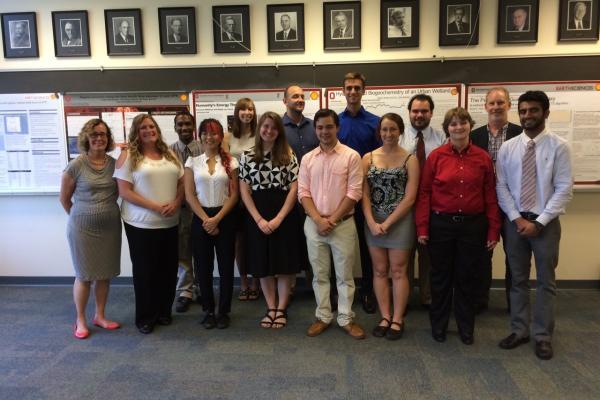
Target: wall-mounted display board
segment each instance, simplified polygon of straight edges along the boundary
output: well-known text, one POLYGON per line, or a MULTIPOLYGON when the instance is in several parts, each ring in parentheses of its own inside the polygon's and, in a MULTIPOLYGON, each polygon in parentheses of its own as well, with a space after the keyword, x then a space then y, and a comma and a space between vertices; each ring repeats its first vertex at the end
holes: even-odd
POLYGON ((60 186, 60 177, 66 163, 64 128, 64 121, 62 117, 62 99, 60 95, 49 93, 37 93, 33 94, 0 94, 0 194, 11 194, 58 193, 60 186))
MULTIPOLYGON (((69 159, 76 157, 79 153, 77 146, 77 137, 86 121, 92 118, 100 118, 104 120, 111 130, 117 144, 125 143, 133 120, 140 113, 150 113, 157 122, 166 143, 171 144, 179 139, 174 130, 174 116, 178 111, 189 110, 189 94, 178 92, 115 92, 113 93, 66 93, 64 97, 64 112, 65 118, 69 159)), ((118 151, 112 155, 117 156, 118 151)))
MULTIPOLYGON (((431 96, 434 102, 434 107, 433 116, 430 125, 436 129, 441 130, 441 126, 445 112, 449 109, 459 106, 463 104, 463 96, 464 86, 460 84, 449 84, 445 85, 424 85, 402 86, 369 86, 362 98, 362 104, 366 110, 376 115, 381 116, 389 112, 393 112, 399 114, 407 125, 409 123, 407 106, 410 98, 416 94, 422 93, 431 96)), ((326 88, 326 97, 327 107, 334 110, 339 113, 345 110, 346 106, 346 101, 341 88, 326 88)))
POLYGON ((529 90, 541 90, 547 93, 550 100, 550 112, 546 128, 567 140, 571 144, 572 152, 573 171, 575 183, 583 185, 595 185, 600 184, 600 81, 572 81, 568 82, 490 83, 469 85, 467 89, 467 108, 479 126, 487 123, 487 115, 484 110, 485 96, 488 90, 495 86, 504 86, 510 93, 512 107, 509 113, 509 121, 520 125, 517 111, 518 99, 521 94, 529 90))
MULTIPOLYGON (((226 131, 231 131, 231 125, 233 121, 234 110, 236 102, 241 98, 251 98, 255 104, 257 116, 267 111, 272 111, 283 115, 286 110, 283 100, 284 94, 284 89, 262 89, 260 90, 197 90, 192 92, 195 117, 198 125, 203 119, 210 118, 214 118, 220 121, 226 131)), ((305 106, 304 115, 311 119, 317 111, 322 107, 322 90, 319 88, 304 88, 305 98, 305 106)))

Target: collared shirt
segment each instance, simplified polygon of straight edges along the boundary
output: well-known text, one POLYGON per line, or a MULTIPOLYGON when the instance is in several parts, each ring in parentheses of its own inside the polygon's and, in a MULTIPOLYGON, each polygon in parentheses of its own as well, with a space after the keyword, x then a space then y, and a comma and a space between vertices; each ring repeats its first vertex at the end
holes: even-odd
POLYGON ((544 131, 533 139, 535 143, 536 163, 536 206, 530 210, 522 210, 520 203, 521 193, 522 161, 527 145, 530 139, 524 132, 517 136, 505 142, 500 148, 496 165, 497 173, 497 187, 498 199, 500 206, 512 222, 520 216, 520 212, 531 212, 539 215, 537 221, 544 225, 565 212, 566 205, 572 197, 573 180, 570 150, 566 141, 555 134, 544 131))
POLYGON ((473 215, 485 213, 488 220, 487 241, 498 241, 501 223, 495 188, 494 168, 490 157, 483 149, 470 144, 460 153, 455 150, 451 143, 447 143, 432 152, 426 161, 420 183, 418 199, 416 209, 417 236, 429 236, 429 220, 431 212, 461 215, 473 215))
POLYGON ((488 136, 488 152, 494 163, 496 162, 497 158, 497 154, 502 144, 506 141, 506 137, 507 133, 508 123, 501 128, 495 136, 492 133, 489 127, 489 123, 487 126, 488 136))
MULTIPOLYGON (((209 171, 208 160, 208 156, 204 153, 195 157, 189 157, 184 166, 190 169, 193 173, 197 197, 200 203, 204 207, 222 207, 230 194, 230 179, 219 155, 215 155, 215 167, 212 175, 209 171)), ((231 171, 238 169, 238 162, 234 157, 230 157, 229 166, 231 171)))
POLYGON ((315 148, 319 146, 319 141, 316 136, 312 120, 303 116, 299 124, 297 124, 286 114, 282 117, 286 136, 288 143, 295 153, 299 163, 300 163, 304 155, 315 148))
POLYGON ((358 201, 362 198, 362 192, 363 172, 361 166, 361 159, 358 153, 342 143, 338 142, 334 148, 328 152, 323 151, 320 146, 306 154, 301 165, 298 181, 298 197, 300 201, 306 197, 311 197, 319 213, 323 216, 328 216, 335 212, 345 197, 358 201))
POLYGON ((175 154, 183 166, 184 166, 189 156, 196 157, 202 154, 202 149, 201 144, 198 140, 193 140, 187 145, 180 140, 177 141, 169 146, 170 148, 175 154))
MULTIPOLYGON (((426 157, 429 157, 430 153, 435 149, 447 142, 447 138, 443 132, 433 129, 430 125, 428 127, 422 130, 425 147, 425 151, 426 157)), ((399 144, 400 146, 412 154, 416 155, 417 140, 417 130, 410 125, 408 125, 405 130, 404 134, 400 135, 399 144)))
POLYGON ((338 135, 339 141, 353 149, 359 153, 361 157, 365 154, 374 150, 381 146, 381 142, 377 138, 375 134, 379 121, 379 117, 367 111, 362 106, 354 117, 347 109, 339 114, 340 128, 338 135))

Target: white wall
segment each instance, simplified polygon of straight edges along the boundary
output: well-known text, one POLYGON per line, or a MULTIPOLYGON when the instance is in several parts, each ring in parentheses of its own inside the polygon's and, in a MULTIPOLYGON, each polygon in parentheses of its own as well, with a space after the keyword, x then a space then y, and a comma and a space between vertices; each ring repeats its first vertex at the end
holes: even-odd
POLYGON ((447 58, 510 57, 527 56, 597 54, 600 50, 597 42, 557 43, 557 31, 559 8, 559 0, 542 0, 540 6, 539 39, 537 44, 496 45, 497 17, 497 0, 481 0, 480 31, 479 45, 466 48, 460 46, 439 48, 438 42, 439 0, 421 0, 421 17, 420 48, 381 50, 379 46, 379 24, 380 0, 362 0, 362 51, 323 51, 323 20, 322 1, 305 1, 306 52, 302 53, 269 54, 267 44, 266 5, 302 2, 298 0, 244 0, 238 1, 224 0, 200 1, 180 0, 176 2, 161 0, 130 0, 125 2, 117 0, 43 0, 28 0, 12 1, 4 0, 0 6, 0 12, 36 11, 40 52, 40 59, 13 59, 0 61, 0 70, 40 69, 123 68, 218 65, 225 64, 346 63, 373 61, 405 61, 418 59, 447 58), (250 4, 252 54, 213 54, 212 5, 250 4), (196 6, 198 55, 160 55, 157 8, 166 6, 196 6), (141 8, 145 56, 107 57, 103 9, 141 8), (91 58, 56 58, 54 54, 51 11, 75 10, 88 9, 91 41, 91 58))
MULTIPOLYGON (((383 51, 379 49, 379 0, 363 0, 362 51, 324 52, 322 34, 322 1, 305 1, 306 51, 302 53, 268 55, 267 47, 266 3, 294 3, 300 0, 283 1, 279 0, 236 1, 226 0, 200 1, 181 0, 174 4, 166 0, 128 1, 105 0, 101 2, 88 0, 70 1, 65 0, 45 1, 22 0, 17 2, 2 1, 0 12, 36 11, 39 34, 40 59, 0 60, 0 71, 96 68, 140 68, 231 64, 300 63, 324 62, 333 63, 373 62, 425 59, 445 57, 468 58, 595 54, 600 50, 598 43, 557 43, 558 0, 540 0, 539 43, 530 45, 496 45, 497 0, 481 0, 480 44, 471 48, 453 47, 439 48, 438 44, 438 22, 439 0, 421 0, 421 46, 417 49, 391 50, 383 51), (213 55, 211 15, 211 5, 251 4, 252 50, 250 55, 213 55), (157 7, 174 6, 195 6, 198 30, 198 54, 185 56, 162 56, 159 47, 157 7), (142 8, 145 56, 107 57, 106 52, 103 9, 122 8, 142 8), (89 13, 92 58, 55 58, 53 48, 51 11, 74 10, 87 9, 89 13)), ((73 274, 65 235, 66 216, 55 196, 0 196, 0 276, 69 276, 73 274)), ((560 263, 557 273, 559 279, 600 280, 600 237, 596 228, 600 225, 600 193, 577 192, 568 209, 567 215, 562 218, 563 230, 560 263)), ((131 267, 125 237, 122 255, 122 276, 131 276, 131 267)), ((496 250, 494 278, 503 278, 503 253, 496 250)))

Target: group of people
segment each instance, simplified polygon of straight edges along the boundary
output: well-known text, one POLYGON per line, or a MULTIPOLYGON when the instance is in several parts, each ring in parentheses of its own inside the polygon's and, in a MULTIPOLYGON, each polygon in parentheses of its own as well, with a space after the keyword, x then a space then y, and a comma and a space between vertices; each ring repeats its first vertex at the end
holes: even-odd
POLYGON ((108 126, 100 119, 89 120, 79 135, 80 156, 70 162, 62 177, 61 201, 69 216, 68 237, 76 273, 74 297, 78 314, 72 333, 81 340, 91 334, 84 314, 92 281, 96 296, 95 326, 116 330, 120 325, 104 316, 110 278, 119 274, 121 218, 125 227, 133 268, 136 326, 141 333, 150 334, 156 326, 172 324, 171 310, 177 294, 176 312, 186 311, 192 299, 193 276, 198 283, 204 315, 202 325, 207 329, 228 327, 233 293, 233 279, 236 257, 241 279, 240 300, 258 299, 258 281, 264 295, 267 310, 258 323, 263 329, 285 328, 296 274, 306 268, 316 299, 315 321, 308 327, 307 336, 317 336, 330 327, 337 309, 336 323, 352 338, 366 338, 365 331, 356 321, 352 307, 355 296, 355 271, 362 270, 359 298, 366 313, 380 311, 381 317, 371 334, 394 341, 402 337, 416 259, 419 266, 419 292, 422 305, 428 307, 433 339, 445 342, 452 308, 462 343, 473 344, 475 315, 487 307, 491 280, 491 255, 502 234, 506 257, 507 299, 511 316, 511 333, 498 344, 508 350, 530 341, 529 280, 532 252, 536 262, 537 293, 532 332, 536 343, 535 354, 542 359, 551 359, 554 322, 555 274, 560 236, 559 215, 563 213, 572 191, 571 157, 566 142, 544 128, 549 112, 549 98, 540 90, 522 93, 517 104, 521 127, 509 123, 510 94, 502 87, 491 88, 486 97, 487 125, 473 131, 474 122, 466 110, 459 107, 446 111, 441 132, 429 126, 435 106, 431 96, 419 93, 408 101, 409 126, 395 112, 378 117, 364 109, 365 77, 352 71, 342 79, 347 108, 339 115, 331 109, 319 109, 312 121, 304 116, 304 92, 299 85, 290 85, 284 90, 285 116, 265 111, 259 118, 251 98, 237 101, 231 132, 226 132, 216 119, 205 119, 198 127, 200 142, 195 140, 195 118, 187 112, 178 112, 173 123, 180 140, 168 148, 152 115, 142 114, 133 119, 127 147, 116 162, 105 153, 115 146, 108 126), (212 291, 215 253, 220 277, 218 304, 212 291), (116 200, 122 198, 120 214, 116 200))

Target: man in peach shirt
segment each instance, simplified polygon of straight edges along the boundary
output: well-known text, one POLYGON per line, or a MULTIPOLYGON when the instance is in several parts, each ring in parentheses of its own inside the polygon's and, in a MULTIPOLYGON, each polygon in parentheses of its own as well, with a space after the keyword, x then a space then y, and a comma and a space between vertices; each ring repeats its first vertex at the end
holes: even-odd
POLYGON ((307 336, 317 336, 330 326, 333 317, 330 299, 330 252, 333 256, 338 294, 338 308, 337 323, 347 334, 356 339, 363 339, 365 335, 364 330, 353 321, 355 315, 352 309, 355 287, 353 276, 353 270, 357 232, 353 217, 354 206, 362 198, 362 182, 363 178, 360 156, 356 151, 338 141, 339 121, 338 115, 332 110, 322 109, 315 114, 314 124, 319 146, 304 156, 301 163, 298 184, 298 197, 308 216, 304 226, 310 263, 313 270, 313 288, 317 302, 316 320, 308 329, 307 336))

